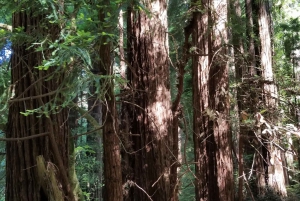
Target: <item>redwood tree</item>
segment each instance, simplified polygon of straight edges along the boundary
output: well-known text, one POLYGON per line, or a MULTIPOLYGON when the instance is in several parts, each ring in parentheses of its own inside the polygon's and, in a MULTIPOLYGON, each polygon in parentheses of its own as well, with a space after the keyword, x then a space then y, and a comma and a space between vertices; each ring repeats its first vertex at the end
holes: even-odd
POLYGON ((134 155, 129 162, 130 166, 133 170, 131 177, 134 186, 134 191, 128 200, 148 200, 163 201, 170 200, 173 190, 170 186, 170 173, 172 154, 170 143, 172 137, 171 132, 171 125, 172 119, 170 89, 169 84, 169 72, 168 51, 167 0, 155 0, 153 1, 145 0, 141 2, 145 7, 145 11, 134 7, 138 5, 131 5, 128 11, 128 20, 127 24, 128 30, 128 38, 129 51, 128 56, 129 66, 128 78, 129 76, 129 86, 132 91, 131 108, 129 112, 131 124, 130 133, 126 134, 131 136, 132 150, 134 155))
MULTIPOLYGON (((119 201, 123 199, 122 183, 121 164, 120 141, 118 136, 119 134, 116 103, 114 92, 113 71, 113 64, 111 56, 111 44, 108 39, 105 35, 99 38, 99 56, 100 60, 99 64, 99 68, 105 77, 101 83, 101 87, 105 90, 103 103, 102 114, 102 118, 104 123, 103 128, 103 151, 104 173, 104 197, 103 195, 105 201, 119 201)), ((106 10, 104 8, 99 10, 99 18, 100 22, 104 24, 106 15, 105 12, 106 10)), ((105 4, 104 5, 108 6, 110 1, 107 0, 101 3, 105 4)), ((108 31, 108 28, 104 29, 103 27, 102 31, 108 31)))
MULTIPOLYGON (((276 113, 278 98, 277 87, 275 84, 275 80, 273 72, 272 63, 273 63, 272 59, 271 26, 271 18, 270 14, 269 1, 260 0, 258 4, 258 22, 259 28, 260 50, 260 57, 262 72, 262 77, 263 83, 261 87, 262 89, 262 98, 264 103, 264 107, 267 109, 266 117, 268 121, 273 123, 276 125, 278 120, 274 114, 276 113)), ((286 170, 283 166, 283 161, 285 160, 284 155, 280 149, 275 146, 273 142, 279 143, 279 137, 274 131, 270 136, 268 132, 264 134, 258 132, 263 142, 263 150, 266 149, 266 153, 262 155, 262 159, 264 164, 265 182, 263 186, 258 186, 261 188, 268 186, 272 188, 280 194, 286 196, 286 192, 285 181, 284 175, 286 170)))
POLYGON ((228 67, 226 59, 224 57, 227 53, 226 43, 227 41, 227 31, 226 27, 227 15, 227 1, 217 1, 204 0, 200 1, 194 1, 194 5, 199 7, 192 10, 196 10, 193 15, 192 23, 193 29, 192 35, 194 48, 193 55, 193 99, 194 115, 193 126, 194 132, 195 170, 197 178, 195 182, 196 186, 196 200, 209 200, 213 201, 222 200, 233 200, 233 171, 231 151, 231 135, 229 131, 229 124, 228 120, 229 116, 228 79, 228 67))
POLYGON ((14 95, 10 103, 6 138, 18 138, 17 141, 8 141, 6 147, 7 151, 6 166, 6 201, 15 201, 74 200, 74 196, 70 188, 68 170, 69 165, 68 158, 69 160, 68 141, 69 131, 67 123, 67 111, 59 106, 63 102, 63 97, 59 90, 61 82, 64 78, 64 74, 61 67, 51 67, 47 70, 40 70, 36 67, 41 65, 43 60, 49 58, 50 53, 45 44, 43 52, 39 51, 35 51, 33 44, 45 40, 46 37, 53 42, 59 37, 60 27, 57 23, 48 24, 47 13, 36 12, 32 5, 25 5, 21 3, 19 6, 24 9, 17 11, 13 14, 13 32, 16 33, 16 28, 22 27, 21 33, 17 34, 13 41, 13 53, 11 63, 11 82, 14 87, 14 95), (39 137, 33 137, 38 134, 46 134, 39 137), (27 115, 21 114, 31 111, 31 114, 27 115), (19 138, 31 138, 31 139, 19 140, 19 138))

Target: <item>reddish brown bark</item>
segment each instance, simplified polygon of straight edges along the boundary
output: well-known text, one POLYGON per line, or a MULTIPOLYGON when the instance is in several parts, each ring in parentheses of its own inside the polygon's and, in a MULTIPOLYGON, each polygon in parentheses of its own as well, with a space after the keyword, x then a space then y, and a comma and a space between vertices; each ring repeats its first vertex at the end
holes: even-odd
MULTIPOLYGON (((263 100, 265 107, 267 110, 266 118, 275 124, 277 124, 278 119, 274 113, 276 114, 278 94, 277 89, 275 82, 272 65, 272 55, 271 32, 271 21, 269 6, 269 1, 259 0, 258 16, 259 34, 261 51, 260 60, 261 58, 262 78, 263 82, 262 93, 263 100)), ((266 175, 267 175, 265 183, 276 191, 280 194, 284 196, 287 194, 286 189, 284 175, 285 170, 282 162, 286 158, 282 158, 281 150, 274 146, 272 142, 279 143, 279 138, 274 132, 272 137, 267 135, 262 136, 266 142, 263 146, 262 150, 266 149, 266 153, 263 157, 263 160, 266 161, 265 170, 266 175)))
MULTIPOLYGON (((209 130, 209 116, 205 113, 208 108, 208 84, 209 64, 211 61, 211 34, 208 28, 209 18, 210 13, 207 9, 210 3, 206 0, 201 2, 204 8, 205 8, 205 12, 198 12, 193 14, 193 18, 191 22, 194 29, 192 33, 193 45, 197 46, 197 53, 204 55, 204 56, 192 56, 193 68, 192 72, 193 86, 193 104, 194 112, 193 125, 194 139, 195 169, 195 174, 197 177, 195 183, 196 200, 208 200, 209 192, 208 180, 209 180, 209 157, 208 143, 207 139, 211 134, 209 130)), ((218 182, 211 180, 210 184, 215 184, 218 182)))
MULTIPOLYGON (((38 177, 36 162, 37 156, 41 155, 49 166, 55 167, 57 184, 53 185, 62 186, 62 194, 66 200, 74 200, 70 187, 67 175, 69 154, 68 147, 68 137, 69 131, 67 123, 67 114, 65 109, 59 108, 59 110, 48 105, 50 101, 54 102, 59 107, 63 98, 59 95, 40 96, 44 94, 57 91, 64 75, 62 72, 55 74, 55 67, 42 71, 35 68, 42 63, 43 59, 41 52, 36 52, 31 46, 31 42, 18 40, 13 41, 13 49, 11 73, 12 74, 11 83, 14 84, 14 97, 15 101, 10 104, 9 111, 7 134, 6 137, 11 138, 17 138, 30 136, 41 133, 49 132, 48 136, 41 137, 23 141, 7 142, 6 181, 6 200, 11 201, 19 200, 22 201, 34 201, 49 200, 52 194, 51 189, 45 188, 52 184, 47 183, 47 179, 38 177), (20 114, 28 110, 32 110, 40 107, 49 113, 41 114, 35 112, 31 115, 27 116, 20 114), (26 99, 18 102, 18 98, 25 98, 27 97, 34 97, 36 98, 26 99), (48 77, 54 75, 52 79, 47 80, 48 77)), ((28 8, 28 10, 13 14, 13 28, 22 27, 25 35, 32 36, 36 35, 38 40, 45 40, 37 36, 52 36, 48 39, 55 39, 58 35, 60 29, 54 24, 48 26, 48 30, 41 28, 41 24, 45 23, 43 16, 34 15, 28 8)), ((49 52, 46 49, 44 56, 48 56, 49 52)))
POLYGON ((201 12, 195 12, 192 21, 194 23, 193 38, 193 44, 196 48, 193 59, 193 96, 194 118, 193 124, 194 133, 195 159, 196 165, 195 169, 196 175, 196 200, 208 200, 212 201, 225 200, 233 200, 233 172, 231 152, 231 136, 228 123, 229 111, 228 86, 228 69, 227 62, 221 56, 227 54, 227 48, 223 45, 227 40, 227 31, 225 25, 227 18, 227 1, 208 1, 205 0, 201 1, 201 12), (218 13, 218 17, 212 18, 214 12, 218 13), (208 27, 213 26, 213 31, 208 27))
MULTIPOLYGON (((104 173, 104 197, 103 195, 105 201, 119 201, 123 199, 122 181, 121 164, 121 159, 119 134, 118 122, 116 108, 116 102, 114 92, 113 70, 111 54, 111 43, 108 41, 106 36, 102 36, 101 40, 99 41, 100 45, 99 51, 100 63, 99 68, 102 73, 108 77, 103 79, 101 85, 105 91, 103 103, 102 113, 102 117, 104 125, 103 130, 103 151, 104 173)), ((104 23, 106 15, 105 9, 99 11, 99 18, 102 23, 104 23)), ((104 2, 109 6, 109 0, 104 2)))
MULTIPOLYGON (((119 201, 123 199, 122 183, 121 166, 120 142, 118 137, 119 133, 117 121, 116 104, 114 94, 114 89, 113 80, 110 78, 104 82, 107 84, 104 86, 106 89, 105 98, 103 108, 104 127, 103 130, 103 139, 104 177, 105 186, 104 187, 104 200, 111 201, 119 201)), ((101 45, 100 50, 100 55, 103 67, 103 71, 105 75, 113 75, 110 56, 110 44, 105 45, 101 45)))
POLYGON ((133 97, 130 117, 132 122, 131 126, 132 144, 132 148, 134 151, 134 159, 130 161, 134 171, 133 179, 135 186, 133 196, 130 200, 151 200, 160 201, 170 200, 173 189, 170 188, 170 172, 172 155, 170 143, 172 138, 171 131, 171 123, 172 119, 169 80, 168 48, 167 29, 167 1, 162 1, 156 0, 151 2, 146 1, 144 2, 151 15, 148 14, 144 11, 138 11, 134 9, 130 9, 128 13, 129 20, 127 24, 129 32, 129 57, 128 59, 130 64, 129 79, 133 92, 133 97))

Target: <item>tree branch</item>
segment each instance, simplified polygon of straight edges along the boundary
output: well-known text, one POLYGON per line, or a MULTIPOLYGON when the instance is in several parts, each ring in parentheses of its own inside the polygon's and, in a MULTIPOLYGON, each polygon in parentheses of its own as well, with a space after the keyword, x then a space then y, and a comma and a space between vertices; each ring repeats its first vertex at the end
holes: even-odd
POLYGON ((11 103, 24 101, 29 100, 38 99, 44 97, 50 96, 58 93, 62 93, 62 90, 68 89, 66 88, 61 88, 63 89, 53 91, 43 94, 35 96, 26 97, 22 98, 14 98, 9 100, 8 102, 11 103))
POLYGON ((49 132, 44 132, 46 133, 42 133, 30 136, 18 138, 0 138, 0 141, 22 141, 31 139, 39 137, 45 136, 49 134, 49 132))

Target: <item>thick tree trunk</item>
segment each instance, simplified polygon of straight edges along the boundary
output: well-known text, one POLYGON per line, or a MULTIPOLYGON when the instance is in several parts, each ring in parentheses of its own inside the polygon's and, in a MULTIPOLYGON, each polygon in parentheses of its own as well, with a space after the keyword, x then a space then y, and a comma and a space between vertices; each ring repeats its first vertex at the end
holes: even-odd
POLYGON ((148 14, 144 11, 138 11, 134 9, 130 9, 128 13, 129 20, 127 25, 129 30, 129 59, 130 67, 129 77, 130 85, 133 90, 133 104, 131 112, 132 125, 131 123, 132 147, 134 151, 134 160, 130 163, 133 165, 134 173, 133 181, 135 182, 134 197, 130 200, 148 200, 163 201, 170 200, 173 190, 170 186, 170 173, 172 154, 170 150, 171 134, 172 129, 171 124, 172 119, 170 89, 169 84, 168 43, 167 24, 167 1, 163 0, 156 0, 152 1, 143 1, 143 3, 151 14, 148 14))
POLYGON ((228 67, 226 59, 222 56, 227 54, 227 49, 224 45, 227 41, 227 32, 225 24, 227 20, 227 1, 202 1, 202 12, 195 12, 192 21, 194 23, 193 40, 193 45, 197 47, 193 61, 193 95, 194 117, 194 134, 196 171, 196 200, 207 200, 211 201, 226 200, 233 200, 233 176, 231 137, 228 120, 229 116, 228 79, 228 67), (218 13, 218 18, 211 13, 218 13), (213 31, 208 27, 213 26, 213 31))
MULTIPOLYGON (((18 40, 13 42, 13 49, 11 74, 12 78, 11 83, 14 84, 14 96, 9 108, 9 112, 7 134, 6 138, 19 138, 31 136, 42 133, 48 133, 47 136, 21 141, 7 142, 6 177, 6 201, 45 201, 57 198, 54 194, 65 200, 75 200, 71 191, 67 171, 69 167, 69 158, 68 141, 69 131, 67 123, 67 115, 66 110, 61 108, 57 111, 51 106, 50 101, 55 101, 56 106, 60 106, 62 97, 59 95, 40 96, 47 93, 57 91, 64 75, 62 72, 57 73, 55 67, 42 71, 35 68, 43 62, 43 55, 32 48, 30 42, 18 40), (33 110, 39 108, 40 106, 45 113, 43 114, 36 112, 28 116, 21 114, 27 110, 33 110), (55 171, 55 180, 50 180, 50 171, 55 171), (41 172, 45 166, 42 159, 46 160, 47 172, 41 172), (26 97, 32 97, 29 99, 19 100, 26 97), (53 78, 47 80, 48 76, 53 76, 53 78), (58 96, 60 100, 57 100, 58 96)), ((13 28, 23 27, 24 34, 40 36, 47 36, 51 35, 50 39, 55 40, 59 33, 59 27, 55 25, 49 25, 47 30, 43 29, 41 24, 45 23, 43 16, 37 16, 28 10, 13 14, 13 28)), ((47 58, 49 52, 45 51, 44 54, 47 58)))

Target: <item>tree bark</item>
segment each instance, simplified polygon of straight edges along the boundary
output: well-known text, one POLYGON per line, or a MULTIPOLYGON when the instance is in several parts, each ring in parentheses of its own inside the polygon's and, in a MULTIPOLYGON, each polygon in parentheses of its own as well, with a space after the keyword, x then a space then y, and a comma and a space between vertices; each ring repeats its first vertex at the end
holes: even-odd
MULTIPOLYGON (((193 27, 192 36, 192 44, 197 48, 195 54, 208 55, 206 56, 193 56, 192 59, 193 100, 193 130, 195 162, 195 173, 196 177, 195 184, 196 201, 205 200, 209 200, 209 188, 208 184, 209 176, 209 161, 208 138, 211 134, 209 128, 209 115, 207 115, 209 98, 208 89, 208 78, 211 60, 211 30, 209 30, 209 22, 210 12, 209 7, 210 5, 208 0, 202 0, 201 3, 204 12, 197 12, 193 13, 193 18, 191 22, 191 27, 193 27)), ((209 184, 217 184, 217 180, 212 180, 209 184)))
MULTIPOLYGON (((11 83, 14 84, 15 93, 14 98, 17 101, 10 103, 7 132, 7 138, 18 138, 30 136, 41 133, 49 132, 48 136, 22 141, 7 142, 6 179, 6 201, 13 201, 17 200, 24 201, 45 201, 53 199, 53 193, 54 187, 57 191, 54 193, 61 194, 65 200, 74 200, 74 196, 70 188, 69 177, 67 171, 69 167, 69 158, 68 141, 69 131, 67 121, 67 111, 63 108, 55 109, 50 105, 54 104, 58 107, 62 104, 63 98, 59 93, 58 95, 40 96, 40 95, 55 91, 59 92, 61 82, 64 78, 64 73, 52 67, 47 70, 42 71, 35 68, 42 63, 43 59, 42 53, 36 51, 32 46, 31 42, 19 40, 13 41, 13 53, 11 62, 12 66, 11 71, 11 83), (43 178, 37 168, 37 159, 44 159, 48 168, 55 172, 55 180, 50 182, 48 172, 43 172, 43 178), (38 111, 28 116, 20 114, 29 110, 33 110, 41 107, 41 113, 38 111), (37 95, 38 99, 27 99, 19 102, 17 98, 26 97, 32 97, 37 95), (47 81, 48 76, 54 76, 47 81), (62 189, 57 187, 62 186, 62 189)), ((23 33, 29 36, 37 35, 43 37, 50 36, 49 39, 53 41, 57 38, 60 30, 59 26, 55 24, 47 24, 46 19, 41 15, 34 14, 29 8, 24 11, 13 13, 13 28, 23 27, 23 33), (41 25, 45 22, 48 26, 48 29, 43 29, 41 25)), ((51 54, 47 49, 43 55, 47 57, 51 54)), ((36 37, 40 40, 44 40, 44 38, 36 37)))
POLYGON ((171 98, 170 94, 169 77, 167 19, 167 1, 161 0, 147 1, 141 1, 149 13, 145 11, 130 8, 128 14, 128 24, 127 22, 129 41, 129 55, 128 59, 130 69, 128 73, 129 81, 133 91, 133 97, 130 115, 132 121, 130 131, 132 138, 132 148, 134 151, 134 158, 131 162, 134 172, 134 176, 133 180, 135 184, 133 196, 130 200, 148 200, 163 201, 170 200, 173 190, 170 186, 170 173, 172 154, 170 145, 172 136, 171 132, 172 126, 171 98))
POLYGON ((193 95, 194 117, 194 126, 193 124, 194 134, 196 171, 196 200, 209 200, 213 201, 224 200, 233 200, 233 176, 231 137, 228 120, 229 116, 228 77, 228 68, 227 61, 223 56, 227 54, 227 48, 223 45, 227 43, 227 30, 225 24, 227 20, 227 1, 208 1, 202 0, 201 7, 202 12, 195 12, 193 18, 194 25, 193 36, 193 44, 196 48, 196 55, 208 55, 206 56, 193 56, 193 95), (211 25, 214 29, 210 29, 211 25))
MULTIPOLYGON (((99 64, 100 70, 107 78, 103 78, 101 85, 105 92, 104 96, 102 112, 102 118, 104 123, 103 128, 103 151, 104 173, 104 178, 105 182, 104 189, 104 197, 103 195, 105 201, 119 201, 123 199, 122 183, 121 162, 120 144, 118 123, 116 107, 116 102, 114 93, 114 89, 113 74, 114 76, 111 54, 111 44, 106 36, 102 36, 99 41, 100 49, 99 47, 100 66, 99 64)), ((104 8, 99 11, 99 19, 101 23, 105 23, 106 11, 104 8)), ((103 3, 108 6, 110 1, 108 0, 103 3)), ((108 28, 103 31, 109 31, 109 28, 108 28)))
MULTIPOLYGON (((265 106, 267 110, 267 119, 275 124, 277 124, 278 119, 273 114, 276 113, 278 96, 277 87, 275 84, 273 71, 272 64, 272 56, 271 33, 271 26, 269 6, 269 2, 265 0, 259 0, 258 20, 259 28, 259 32, 261 51, 261 60, 262 74, 263 84, 262 95, 265 106)), ((267 163, 265 171, 268 176, 266 179, 266 184, 282 195, 286 196, 287 193, 286 190, 284 175, 284 170, 283 166, 282 161, 286 159, 280 157, 282 157, 281 151, 269 142, 276 141, 278 142, 279 139, 272 139, 268 135, 268 144, 264 146, 268 149, 267 152, 267 157, 263 158, 267 163)), ((276 134, 273 132, 273 137, 277 138, 276 134)))
POLYGON ((248 68, 248 72, 249 76, 253 76, 257 74, 256 71, 256 66, 255 47, 254 36, 255 36, 254 32, 253 11, 252 7, 253 3, 253 0, 246 0, 245 3, 246 14, 247 22, 247 29, 248 47, 248 63, 249 67, 248 68))

